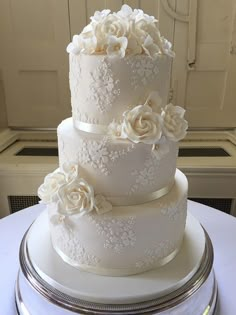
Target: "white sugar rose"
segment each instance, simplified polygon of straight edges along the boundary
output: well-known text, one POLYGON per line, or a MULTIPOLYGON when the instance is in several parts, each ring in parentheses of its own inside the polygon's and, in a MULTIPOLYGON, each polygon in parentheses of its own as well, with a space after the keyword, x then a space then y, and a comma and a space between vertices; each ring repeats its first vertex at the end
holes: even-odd
POLYGON ((152 111, 151 107, 144 105, 138 105, 131 110, 127 111, 123 114, 124 118, 122 125, 122 137, 128 138, 130 140, 135 143, 144 142, 142 143, 152 144, 157 143, 161 137, 162 133, 162 126, 161 117, 159 114, 152 111))
POLYGON ((95 52, 97 45, 97 39, 94 33, 94 29, 92 24, 90 24, 85 27, 80 35, 81 37, 81 41, 82 49, 81 51, 86 54, 91 54, 95 52))
POLYGON ((111 14, 106 17, 99 23, 95 26, 95 35, 98 41, 99 45, 106 45, 107 43, 107 39, 109 36, 122 37, 127 36, 128 29, 128 25, 129 26, 127 21, 114 14, 111 14))
POLYGON ((124 4, 123 6, 122 4, 121 10, 117 12, 118 13, 116 14, 122 18, 127 18, 131 17, 131 16, 133 12, 132 8, 126 4, 124 4))
POLYGON ((128 43, 126 51, 128 52, 126 53, 131 55, 141 54, 142 52, 142 47, 138 42, 136 38, 131 34, 128 39, 128 43))
POLYGON ((51 202, 56 201, 57 197, 57 193, 60 187, 66 183, 66 180, 65 175, 57 170, 52 173, 49 174, 45 177, 44 182, 39 188, 38 191, 38 195, 42 202, 47 204, 51 202))
POLYGON ((143 44, 148 35, 153 39, 156 44, 157 44, 156 40, 159 34, 158 30, 155 25, 154 23, 150 23, 143 15, 142 18, 136 18, 136 22, 132 24, 132 32, 136 37, 140 44, 143 44))
POLYGON ((78 164, 75 162, 67 162, 69 163, 64 163, 62 166, 62 170, 65 175, 67 182, 68 182, 74 179, 75 178, 77 178, 79 174, 78 169, 78 164))
POLYGON ((147 54, 152 57, 157 53, 163 53, 167 52, 161 47, 164 45, 158 28, 157 25, 157 21, 154 17, 150 16, 143 14, 145 15, 139 16, 137 16, 136 21, 133 25, 132 28, 132 32, 136 37, 139 43, 143 48, 146 54, 147 54))
POLYGON ((128 41, 126 37, 120 37, 118 38, 114 36, 109 36, 108 41, 108 46, 106 51, 107 51, 108 56, 113 57, 123 58, 125 56, 126 50, 127 45, 128 41))
POLYGON ((143 42, 144 44, 145 39, 147 36, 148 35, 146 31, 141 28, 143 27, 140 27, 140 25, 134 22, 130 24, 130 29, 131 35, 135 37, 138 43, 138 45, 142 47, 143 42))
POLYGON ((173 58, 175 57, 175 53, 171 50, 172 46, 172 44, 166 39, 162 36, 160 39, 161 39, 161 45, 160 45, 162 53, 166 54, 167 55, 168 55, 173 58))
POLYGON ((108 212, 112 210, 112 204, 108 201, 106 200, 104 196, 99 194, 95 196, 95 208, 98 214, 102 214, 108 212))
POLYGON ((147 105, 152 108, 152 111, 157 113, 160 114, 161 114, 162 110, 162 100, 157 91, 152 91, 149 95, 145 103, 145 105, 147 105))
POLYGON ((144 14, 143 10, 139 9, 134 9, 132 15, 132 17, 134 20, 138 19, 143 18, 144 14))
POLYGON ((121 124, 119 124, 114 121, 112 121, 108 126, 108 135, 112 136, 113 137, 117 138, 121 137, 121 128, 122 128, 121 124))
POLYGON ((149 57, 154 58, 155 58, 155 56, 159 53, 160 49, 159 48, 154 42, 150 35, 148 35, 145 39, 143 45, 142 43, 142 47, 145 52, 149 57))
POLYGON ((142 11, 144 10, 138 9, 134 9, 132 16, 132 17, 135 21, 136 23, 142 20, 146 21, 149 24, 155 24, 157 21, 155 17, 154 16, 150 16, 147 14, 142 11))
MULTIPOLYGON (((165 54, 172 57, 175 55, 171 50, 171 45, 165 38, 161 36, 159 29, 158 22, 154 17, 144 13, 141 9, 131 10, 133 9, 124 3, 120 11, 112 13, 108 9, 100 11, 96 11, 94 15, 90 18, 91 22, 84 28, 80 35, 75 35, 71 43, 68 45, 67 50, 69 53, 76 54, 82 53, 87 54, 101 53, 103 54, 108 51, 111 52, 115 52, 112 49, 113 45, 109 44, 109 37, 122 38, 122 48, 118 54, 120 57, 124 55, 123 48, 125 44, 124 37, 128 42, 126 49, 126 54, 140 54, 144 53, 153 59, 158 54, 165 54)), ((112 53, 109 55, 113 56, 116 55, 112 53)))
POLYGON ((95 204, 94 199, 94 191, 92 187, 84 179, 80 178, 67 183, 60 188, 58 192, 59 197, 58 210, 59 213, 65 215, 71 215, 78 214, 83 215, 88 213, 93 210, 95 204))
POLYGON ((185 137, 187 128, 188 128, 188 124, 184 117, 185 110, 182 107, 176 106, 170 103, 171 104, 166 105, 163 112, 162 111, 163 125, 163 132, 167 138, 171 140, 176 142, 184 138, 185 137))
POLYGON ((94 14, 94 16, 90 17, 91 21, 94 22, 99 22, 103 19, 110 14, 111 10, 107 9, 100 11, 96 11, 94 14))
POLYGON ((82 39, 80 35, 74 35, 72 41, 67 47, 67 52, 75 55, 79 54, 83 48, 82 39))
POLYGON ((80 35, 74 35, 72 41, 67 47, 67 52, 71 53, 75 55, 79 54, 81 52, 87 54, 91 54, 95 52, 97 45, 97 40, 94 34, 94 30, 92 25, 90 24, 83 29, 83 30, 80 35))

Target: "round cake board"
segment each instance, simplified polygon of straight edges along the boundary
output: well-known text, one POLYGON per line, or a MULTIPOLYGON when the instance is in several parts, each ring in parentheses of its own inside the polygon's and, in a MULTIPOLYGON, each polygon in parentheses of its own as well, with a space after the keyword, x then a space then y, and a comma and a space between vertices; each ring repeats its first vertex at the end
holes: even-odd
POLYGON ((29 258, 34 268, 40 277, 50 285, 61 292, 73 297, 90 302, 110 304, 128 304, 151 300, 165 295, 181 287, 195 274, 199 267, 204 253, 205 245, 205 234, 199 222, 189 213, 187 217, 185 233, 182 246, 179 252, 173 260, 167 264, 159 268, 143 273, 129 276, 119 277, 102 276, 82 271, 71 266, 64 262, 57 254, 54 250, 51 243, 48 216, 47 211, 44 211, 36 220, 31 227, 27 235, 26 244, 29 258))

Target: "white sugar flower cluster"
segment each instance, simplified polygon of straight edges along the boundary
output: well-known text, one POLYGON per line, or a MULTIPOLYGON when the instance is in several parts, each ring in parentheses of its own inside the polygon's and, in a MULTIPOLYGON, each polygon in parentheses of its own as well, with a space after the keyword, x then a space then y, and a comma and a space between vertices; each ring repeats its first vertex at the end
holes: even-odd
POLYGON ((51 173, 46 176, 43 184, 39 187, 38 191, 38 195, 41 200, 41 202, 46 204, 55 203, 57 204, 58 213, 62 215, 77 215, 81 216, 90 212, 96 210, 98 214, 101 214, 112 210, 112 204, 106 200, 104 196, 100 195, 95 195, 94 192, 93 187, 87 183, 84 179, 79 177, 78 170, 78 165, 74 163, 68 163, 63 165, 62 172, 58 169, 51 173))
POLYGON ((79 35, 74 35, 72 41, 67 48, 67 52, 74 54, 84 53, 85 54, 106 54, 111 57, 117 57, 122 58, 126 55, 146 54, 152 58, 159 54, 165 54, 173 57, 174 53, 171 49, 171 45, 160 33, 158 26, 158 21, 153 16, 149 16, 139 9, 132 10, 128 5, 123 5, 120 11, 112 13, 110 10, 96 11, 90 22, 79 35))
POLYGON ((163 142, 163 138, 166 138, 172 141, 177 142, 185 137, 188 124, 184 117, 185 110, 182 107, 176 106, 170 103, 163 107, 162 101, 157 91, 151 92, 144 105, 138 105, 131 109, 123 113, 123 120, 121 124, 113 122, 108 127, 109 134, 117 138, 127 139, 135 143, 143 143, 155 145, 163 142))

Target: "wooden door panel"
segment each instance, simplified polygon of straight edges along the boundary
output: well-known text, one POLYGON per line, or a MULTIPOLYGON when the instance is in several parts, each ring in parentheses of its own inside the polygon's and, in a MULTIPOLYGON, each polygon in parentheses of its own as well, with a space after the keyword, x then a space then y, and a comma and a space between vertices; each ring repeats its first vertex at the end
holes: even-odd
POLYGON ((62 119, 70 115, 70 100, 68 84, 68 56, 66 52, 66 46, 70 40, 69 25, 68 4, 67 0, 44 0, 36 1, 24 0, 20 1, 16 0, 2 0, 0 6, 0 14, 5 32, 1 38, 3 45, 3 53, 2 75, 4 83, 8 122, 9 127, 56 127, 62 119))
MULTIPOLYGON (((227 1, 219 0, 198 0, 196 11, 197 15, 196 24, 196 33, 191 32, 190 25, 191 19, 186 23, 175 18, 174 46, 176 57, 173 64, 172 75, 173 103, 185 107, 190 128, 231 128, 236 127, 236 108, 235 104, 236 94, 235 84, 236 62, 235 60, 236 56, 233 51, 233 39, 236 38, 235 33, 235 10, 236 6, 235 1, 231 0, 227 1), (190 38, 195 35, 195 57, 192 64, 189 63, 190 38)), ((177 0, 176 10, 180 14, 190 16, 190 11, 192 4, 195 0, 188 0, 188 3, 181 0, 177 0)))

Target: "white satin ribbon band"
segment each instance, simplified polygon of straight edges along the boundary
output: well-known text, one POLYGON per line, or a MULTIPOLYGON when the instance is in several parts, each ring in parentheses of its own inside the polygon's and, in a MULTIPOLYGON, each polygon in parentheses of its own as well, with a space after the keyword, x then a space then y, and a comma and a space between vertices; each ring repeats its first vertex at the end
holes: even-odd
POLYGON ((63 253, 59 247, 54 244, 53 245, 53 246, 55 250, 62 259, 68 264, 76 268, 89 272, 101 275, 114 276, 123 276, 135 274, 149 270, 153 268, 161 267, 169 262, 176 256, 179 251, 181 246, 180 245, 173 251, 168 255, 160 259, 150 267, 149 265, 149 268, 138 268, 134 266, 129 268, 109 268, 111 269, 106 268, 96 267, 78 263, 63 253))
POLYGON ((137 196, 116 196, 106 197, 107 200, 110 201, 113 206, 129 206, 141 204, 148 202, 150 202, 160 198, 168 193, 171 189, 174 183, 175 182, 171 182, 170 184, 156 191, 150 193, 135 195, 137 196))
POLYGON ((108 126, 106 125, 94 124, 82 122, 83 121, 74 120, 74 126, 79 130, 90 133, 99 134, 107 134, 108 130, 108 126))
MULTIPOLYGON (((150 193, 135 195, 137 196, 114 196, 106 197, 106 200, 110 202, 113 206, 133 206, 142 204, 153 201, 160 198, 165 195, 171 190, 174 183, 175 182, 173 182, 168 185, 156 191, 150 193)), ((64 207, 60 208, 58 206, 58 213, 65 216, 76 215, 79 217, 83 216, 86 213, 78 213, 77 210, 70 212, 64 209, 64 207)))

